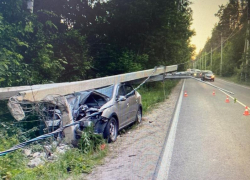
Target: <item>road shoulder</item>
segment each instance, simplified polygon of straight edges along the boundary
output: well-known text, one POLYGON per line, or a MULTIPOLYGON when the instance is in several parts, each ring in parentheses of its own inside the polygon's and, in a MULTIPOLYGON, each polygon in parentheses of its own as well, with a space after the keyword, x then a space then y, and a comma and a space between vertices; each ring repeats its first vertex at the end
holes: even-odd
POLYGON ((116 142, 109 145, 110 152, 104 161, 103 165, 95 168, 91 174, 87 175, 82 175, 81 179, 95 179, 102 180, 107 179, 126 180, 148 179, 152 179, 164 144, 165 139, 170 123, 179 95, 182 85, 182 81, 180 81, 176 87, 172 91, 168 99, 162 103, 158 104, 155 109, 148 113, 143 117, 143 122, 128 132, 119 136, 116 142))

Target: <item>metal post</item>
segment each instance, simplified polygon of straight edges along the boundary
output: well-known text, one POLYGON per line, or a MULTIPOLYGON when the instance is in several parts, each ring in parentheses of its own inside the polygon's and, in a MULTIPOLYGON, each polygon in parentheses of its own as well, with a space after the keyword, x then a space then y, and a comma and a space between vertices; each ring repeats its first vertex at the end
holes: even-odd
POLYGON ((222 38, 222 31, 221 33, 221 56, 220 69, 220 76, 222 76, 222 60, 223 56, 222 58, 223 51, 223 47, 222 38))

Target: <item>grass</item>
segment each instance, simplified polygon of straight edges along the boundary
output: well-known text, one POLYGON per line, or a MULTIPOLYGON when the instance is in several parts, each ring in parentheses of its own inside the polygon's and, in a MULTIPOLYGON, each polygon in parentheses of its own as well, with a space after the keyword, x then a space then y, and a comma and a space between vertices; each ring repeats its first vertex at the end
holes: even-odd
MULTIPOLYGON (((58 160, 53 162, 45 161, 45 164, 36 167, 32 169, 27 167, 28 158, 23 155, 22 150, 18 150, 5 156, 0 157, 0 179, 4 179, 9 180, 9 179, 22 180, 31 180, 35 179, 42 180, 66 179, 73 176, 73 177, 78 175, 82 173, 90 173, 93 168, 94 167, 102 162, 108 151, 107 147, 101 151, 101 145, 105 142, 101 136, 93 133, 93 128, 88 128, 83 132, 84 136, 79 142, 79 148, 72 148, 63 154, 58 155, 58 160)), ((5 134, 0 140, 0 151, 7 149, 18 143, 17 137, 7 138, 5 134)))
POLYGON ((69 150, 64 154, 60 155, 59 160, 53 163, 49 162, 46 162, 46 164, 32 169, 27 168, 22 172, 17 175, 12 179, 21 180, 32 180, 34 179, 49 180, 66 179, 73 176, 76 176, 82 173, 90 173, 93 167, 101 163, 103 158, 106 156, 107 150, 105 150, 93 153, 89 153, 85 154, 81 150, 74 148, 69 150))
POLYGON ((145 84, 142 88, 138 90, 142 97, 142 105, 143 111, 144 113, 151 110, 155 105, 156 104, 162 102, 166 99, 167 99, 172 89, 176 86, 179 81, 180 80, 168 80, 163 83, 164 82, 153 82, 145 84), (164 89, 165 91, 165 96, 164 93, 164 89))

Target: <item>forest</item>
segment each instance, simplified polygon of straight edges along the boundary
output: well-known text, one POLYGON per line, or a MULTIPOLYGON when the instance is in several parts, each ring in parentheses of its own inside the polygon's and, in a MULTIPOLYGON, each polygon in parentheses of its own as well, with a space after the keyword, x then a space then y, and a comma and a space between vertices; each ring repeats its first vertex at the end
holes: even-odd
POLYGON ((189 28, 192 22, 192 12, 189 1, 169 0, 111 0, 107 1, 99 0, 34 0, 34 7, 32 12, 27 7, 28 0, 0 0, 0 82, 0 86, 3 87, 72 81, 82 80, 135 71, 150 68, 159 65, 171 65, 189 61, 193 53, 194 48, 190 43, 190 38, 195 32, 189 28))
POLYGON ((219 22, 213 28, 211 37, 208 38, 206 43, 204 47, 197 56, 196 61, 196 66, 200 68, 200 69, 204 69, 206 62, 206 69, 210 69, 218 75, 225 77, 230 77, 239 82, 249 82, 250 69, 248 61, 249 61, 249 41, 250 13, 249 4, 247 0, 231 0, 225 5, 219 6, 219 11, 214 15, 219 18, 219 22))

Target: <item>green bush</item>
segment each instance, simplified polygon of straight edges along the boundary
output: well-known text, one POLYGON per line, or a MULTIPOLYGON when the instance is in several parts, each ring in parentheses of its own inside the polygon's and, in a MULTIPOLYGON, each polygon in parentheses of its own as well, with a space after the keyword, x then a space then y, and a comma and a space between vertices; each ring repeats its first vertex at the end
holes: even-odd
POLYGON ((80 141, 78 145, 79 149, 84 153, 92 153, 98 150, 99 149, 100 145, 104 143, 104 140, 102 136, 98 134, 94 134, 94 128, 92 127, 87 127, 82 133, 82 135, 80 141))
MULTIPOLYGON (((7 154, 4 156, 0 156, 0 179, 10 179, 17 174, 23 171, 23 169, 25 166, 27 162, 27 159, 26 159, 21 151, 22 150, 17 150, 17 151, 7 154)), ((3 151, 19 143, 19 142, 16 136, 10 137, 6 136, 6 134, 0 134, 0 151, 3 151)))

